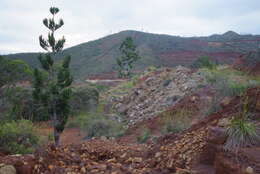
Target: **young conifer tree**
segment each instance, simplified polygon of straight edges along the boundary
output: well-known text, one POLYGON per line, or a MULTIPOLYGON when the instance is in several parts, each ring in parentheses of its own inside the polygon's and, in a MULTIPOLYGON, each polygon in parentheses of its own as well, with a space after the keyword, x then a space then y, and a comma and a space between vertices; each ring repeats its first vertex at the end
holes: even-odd
POLYGON ((70 60, 71 60, 70 56, 65 57, 61 65, 54 63, 54 57, 57 53, 61 52, 63 48, 65 43, 65 39, 64 37, 56 41, 55 34, 56 30, 63 26, 64 22, 61 18, 57 24, 55 21, 55 16, 59 11, 59 9, 55 7, 51 7, 50 10, 52 17, 48 19, 47 18, 43 20, 43 23, 50 31, 46 40, 41 35, 39 38, 40 46, 45 50, 49 52, 39 56, 39 60, 43 70, 35 69, 34 72, 33 95, 35 102, 47 108, 48 112, 53 123, 53 131, 55 143, 57 147, 60 143, 60 136, 64 129, 67 121, 70 110, 69 102, 71 95, 71 90, 70 86, 72 83, 73 79, 69 69, 70 60))
POLYGON ((132 38, 131 37, 127 37, 121 44, 119 49, 121 53, 121 56, 116 59, 116 61, 118 65, 118 71, 119 77, 128 78, 131 76, 131 69, 133 68, 133 64, 138 60, 141 58, 138 54, 132 38))

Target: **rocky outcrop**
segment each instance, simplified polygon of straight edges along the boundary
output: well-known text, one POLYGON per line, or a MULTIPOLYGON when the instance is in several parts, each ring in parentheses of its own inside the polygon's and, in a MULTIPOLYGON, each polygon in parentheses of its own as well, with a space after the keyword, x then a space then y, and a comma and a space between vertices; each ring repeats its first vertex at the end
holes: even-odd
POLYGON ((162 69, 152 74, 149 74, 140 78, 139 83, 129 94, 125 96, 115 105, 115 109, 120 113, 125 116, 124 118, 128 125, 133 125, 138 122, 152 118, 164 111, 169 107, 174 106, 180 99, 186 95, 190 94, 192 91, 196 90, 198 86, 204 84, 204 80, 202 76, 198 73, 191 70, 187 68, 179 66, 175 69, 162 69))

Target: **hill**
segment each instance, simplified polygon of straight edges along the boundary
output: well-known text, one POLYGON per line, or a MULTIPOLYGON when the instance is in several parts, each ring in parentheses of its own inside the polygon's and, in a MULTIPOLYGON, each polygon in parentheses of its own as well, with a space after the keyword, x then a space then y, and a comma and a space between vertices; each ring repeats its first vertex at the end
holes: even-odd
MULTIPOLYGON (((189 65, 201 55, 206 55, 210 56, 221 63, 231 63, 245 51, 257 50, 260 40, 260 35, 240 35, 232 31, 229 31, 221 35, 217 35, 217 34, 206 37, 185 37, 165 35, 147 33, 143 32, 126 30, 115 34, 113 34, 97 40, 84 43, 65 49, 61 54, 68 54, 72 56, 72 61, 71 65, 73 73, 76 79, 85 79, 87 76, 112 72, 116 70, 116 63, 115 59, 119 54, 119 45, 121 44, 122 40, 129 36, 133 37, 138 50, 142 58, 137 64, 136 68, 141 69, 148 66, 167 66, 172 67, 178 65, 189 65)), ((32 66, 39 66, 37 57, 40 53, 19 53, 17 54, 11 54, 6 56, 13 59, 22 59, 32 66)), ((57 55, 56 58, 59 59, 63 55, 57 55)))

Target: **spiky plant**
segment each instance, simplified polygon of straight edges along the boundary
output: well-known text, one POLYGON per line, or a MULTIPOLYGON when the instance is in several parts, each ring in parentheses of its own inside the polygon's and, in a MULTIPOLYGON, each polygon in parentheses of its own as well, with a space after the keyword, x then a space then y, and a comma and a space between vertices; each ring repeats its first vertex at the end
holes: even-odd
POLYGON ((237 152, 239 148, 240 148, 253 145, 259 142, 260 138, 260 134, 259 129, 253 121, 248 118, 250 118, 250 114, 248 110, 248 98, 246 97, 244 101, 242 106, 242 110, 239 114, 232 118, 226 132, 227 134, 227 140, 224 147, 227 150, 233 151, 237 152))
POLYGON ((60 143, 60 135, 63 131, 69 115, 70 111, 69 101, 71 97, 71 90, 70 86, 73 80, 69 68, 70 60, 71 60, 70 56, 65 57, 63 61, 61 66, 55 64, 53 57, 55 54, 60 52, 63 48, 65 43, 65 39, 64 37, 58 40, 55 39, 55 31, 59 29, 64 23, 62 19, 57 23, 55 21, 55 16, 59 11, 59 9, 55 7, 51 7, 50 10, 52 17, 48 19, 47 18, 43 20, 43 23, 50 31, 46 40, 41 36, 39 37, 40 45, 44 50, 48 51, 48 53, 43 55, 38 56, 43 70, 35 69, 34 71, 33 96, 36 104, 41 104, 42 106, 47 108, 50 117, 53 122, 55 144, 57 147, 60 143))
POLYGON ((233 118, 227 130, 227 133, 228 137, 225 145, 225 149, 230 150, 236 151, 240 148, 255 144, 256 143, 259 141, 259 134, 256 126, 253 122, 248 119, 242 118, 233 118))

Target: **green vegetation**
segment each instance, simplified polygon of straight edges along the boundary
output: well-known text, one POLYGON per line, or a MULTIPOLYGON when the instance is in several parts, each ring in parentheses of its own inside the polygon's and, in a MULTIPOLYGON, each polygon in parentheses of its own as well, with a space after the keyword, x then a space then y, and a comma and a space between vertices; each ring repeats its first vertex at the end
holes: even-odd
POLYGON ((15 86, 16 83, 20 81, 25 81, 31 79, 32 73, 31 69, 29 67, 24 61, 20 60, 9 60, 1 56, 0 57, 0 70, 1 74, 0 79, 0 88, 6 85, 7 86, 15 86))
POLYGON ((203 116, 207 116, 220 110, 221 108, 220 104, 222 99, 222 97, 216 96, 214 96, 212 100, 209 104, 209 105, 206 109, 206 110, 203 115, 203 116))
POLYGON ((106 92, 110 97, 115 98, 116 98, 128 93, 134 86, 135 80, 129 80, 124 82, 123 82, 114 88, 113 88, 106 92))
POLYGON ((61 66, 54 64, 54 59, 53 61, 52 55, 60 52, 63 48, 65 42, 65 38, 58 40, 55 39, 55 31, 60 28, 64 24, 63 20, 60 20, 59 23, 56 23, 54 17, 59 11, 59 9, 55 7, 50 7, 50 13, 52 14, 52 18, 43 20, 43 23, 50 31, 48 35, 48 39, 46 40, 41 36, 39 37, 40 45, 43 49, 51 53, 39 56, 39 60, 43 69, 43 70, 34 69, 34 74, 33 93, 34 103, 42 106, 48 109, 48 113, 51 117, 54 127, 54 134, 55 144, 57 147, 60 143, 60 135, 64 129, 70 113, 70 108, 69 101, 71 97, 72 92, 70 86, 72 82, 72 77, 70 73, 69 67, 71 58, 68 56, 64 59, 61 66), (47 78, 43 76, 47 73, 47 78))
POLYGON ((8 120, 17 120, 26 119, 33 120, 36 118, 34 117, 35 113, 34 106, 32 97, 31 92, 31 90, 25 88, 19 87, 14 87, 4 91, 5 102, 5 106, 2 107, 7 110, 6 115, 4 118, 1 119, 8 120))
POLYGON ((142 134, 137 137, 137 142, 140 143, 146 143, 147 141, 151 136, 150 130, 148 128, 144 128, 142 134))
POLYGON ((190 127, 191 123, 191 118, 193 114, 192 110, 189 109, 191 108, 185 107, 177 110, 171 111, 166 111, 162 116, 162 123, 163 125, 162 130, 162 134, 174 133, 178 133, 190 127))
POLYGON ((149 66, 149 68, 148 66, 146 70, 149 72, 153 72, 157 70, 158 69, 154 66, 149 66))
POLYGON ((211 69, 216 69, 216 65, 217 66, 215 62, 213 62, 209 56, 202 56, 200 57, 195 61, 193 63, 191 66, 191 67, 196 68, 207 68, 213 70, 211 69))
POLYGON ((204 76, 206 81, 215 89, 216 93, 213 99, 204 115, 209 115, 210 113, 217 112, 220 108, 220 104, 222 100, 226 97, 228 97, 241 96, 248 88, 253 87, 254 87, 260 84, 260 79, 256 78, 258 77, 251 76, 243 72, 233 69, 229 67, 221 66, 217 66, 217 67, 213 69, 203 68, 199 69, 199 72, 204 76))
POLYGON ((259 139, 260 138, 259 133, 255 124, 247 118, 243 118, 235 117, 231 120, 231 122, 227 130, 228 139, 227 140, 225 144, 225 149, 230 150, 237 151, 239 148, 244 147, 255 144, 259 139))
POLYGON ((93 111, 96 109, 99 102, 99 93, 97 89, 92 87, 86 86, 81 86, 79 87, 75 87, 73 88, 71 97, 70 104, 71 110, 73 114, 79 114, 80 112, 84 112, 93 111))
POLYGON ((89 82, 89 86, 98 90, 98 92, 101 92, 99 93, 104 92, 105 92, 109 90, 110 88, 110 86, 100 84, 90 83, 89 82))
POLYGON ((244 57, 243 62, 244 66, 254 66, 260 62, 260 48, 258 48, 256 52, 251 52, 253 51, 248 52, 244 57))
POLYGON ((213 69, 209 69, 203 68, 199 70, 204 76, 207 82, 213 86, 216 90, 220 96, 232 96, 241 95, 244 91, 250 87, 256 86, 260 84, 260 80, 256 79, 255 78, 255 77, 248 76, 248 75, 240 71, 235 70, 230 68, 218 69, 219 68, 213 69))
POLYGON ((250 118, 251 114, 249 112, 249 107, 248 98, 244 96, 241 110, 232 118, 226 132, 227 134, 227 140, 225 144, 225 149, 228 150, 237 152, 239 148, 250 146, 260 142, 260 131, 254 123, 250 118))
POLYGON ((189 127, 188 125, 190 125, 187 122, 187 120, 184 122, 180 120, 176 120, 173 124, 173 122, 169 122, 165 123, 165 124, 162 130, 162 133, 165 134, 173 133, 177 133, 181 132, 189 127))
POLYGON ((103 136, 108 137, 117 137, 123 135, 124 131, 124 129, 122 125, 116 121, 112 120, 105 116, 101 113, 97 112, 94 112, 90 113, 85 113, 81 114, 68 122, 68 127, 80 127, 81 130, 86 137, 86 138, 99 137, 103 136))
POLYGON ((1 124, 0 127, 0 146, 4 149, 10 153, 15 154, 21 154, 32 153, 35 145, 37 145, 39 140, 38 136, 36 133, 35 128, 31 122, 27 120, 21 120, 19 121, 14 121, 6 123, 1 124))
MULTIPOLYGON (((1 97, 1 108, 2 112, 0 113, 0 117, 1 121, 6 121, 19 120, 23 119, 30 120, 35 122, 40 121, 47 121, 51 119, 50 115, 48 112, 47 108, 40 104, 36 104, 33 98, 32 93, 32 89, 28 87, 14 87, 3 90, 1 97)), ((72 90, 71 99, 69 103, 71 110, 71 114, 75 115, 81 112, 88 112, 96 109, 99 102, 99 92, 95 88, 87 86, 74 87, 72 90)))
MULTIPOLYGON (((165 60, 163 55, 166 53, 183 52, 194 50, 208 54, 216 52, 216 47, 212 47, 211 45, 197 45, 194 49, 194 44, 190 42, 194 40, 210 42, 224 42, 233 40, 236 38, 228 39, 223 35, 206 37, 188 38, 165 35, 154 34, 135 31, 122 31, 122 32, 111 35, 91 42, 83 43, 67 49, 62 52, 55 55, 55 60, 60 60, 65 55, 72 55, 71 68, 72 73, 76 80, 80 79, 84 81, 89 74, 97 74, 115 71, 117 66, 116 60, 115 58, 120 56, 120 52, 118 49, 123 40, 128 36, 132 37, 142 58, 136 64, 134 68, 141 70, 151 66, 164 66, 173 67, 179 65, 188 65, 192 64, 181 56, 176 59, 179 61, 171 61, 165 60)), ((7 55, 8 58, 15 59, 19 58, 25 61, 32 67, 41 67, 37 59, 40 53, 21 53, 19 54, 7 55)), ((237 45, 233 47, 225 44, 217 48, 218 52, 229 53, 233 53, 237 51, 237 45)), ((239 44, 239 48, 246 50, 253 50, 259 47, 257 43, 247 44, 244 42, 239 43, 235 42, 233 43, 239 44)), ((252 35, 238 35, 239 40, 255 40, 256 36, 252 35)), ((223 59, 222 63, 230 63, 228 59, 223 59)))
POLYGON ((32 95, 32 91, 30 88, 20 87, 11 87, 13 88, 4 89, 2 94, 1 97, 0 102, 2 102, 1 107, 2 112, 0 114, 1 120, 6 121, 8 121, 26 119, 33 121, 44 121, 49 119, 46 108, 44 108, 40 106, 35 104, 32 95))
POLYGON ((134 45, 133 40, 131 37, 127 37, 122 43, 119 49, 121 53, 121 56, 116 59, 118 67, 118 73, 119 77, 128 78, 132 75, 131 70, 133 68, 133 64, 138 60, 141 58, 138 54, 136 50, 136 46, 134 45))

